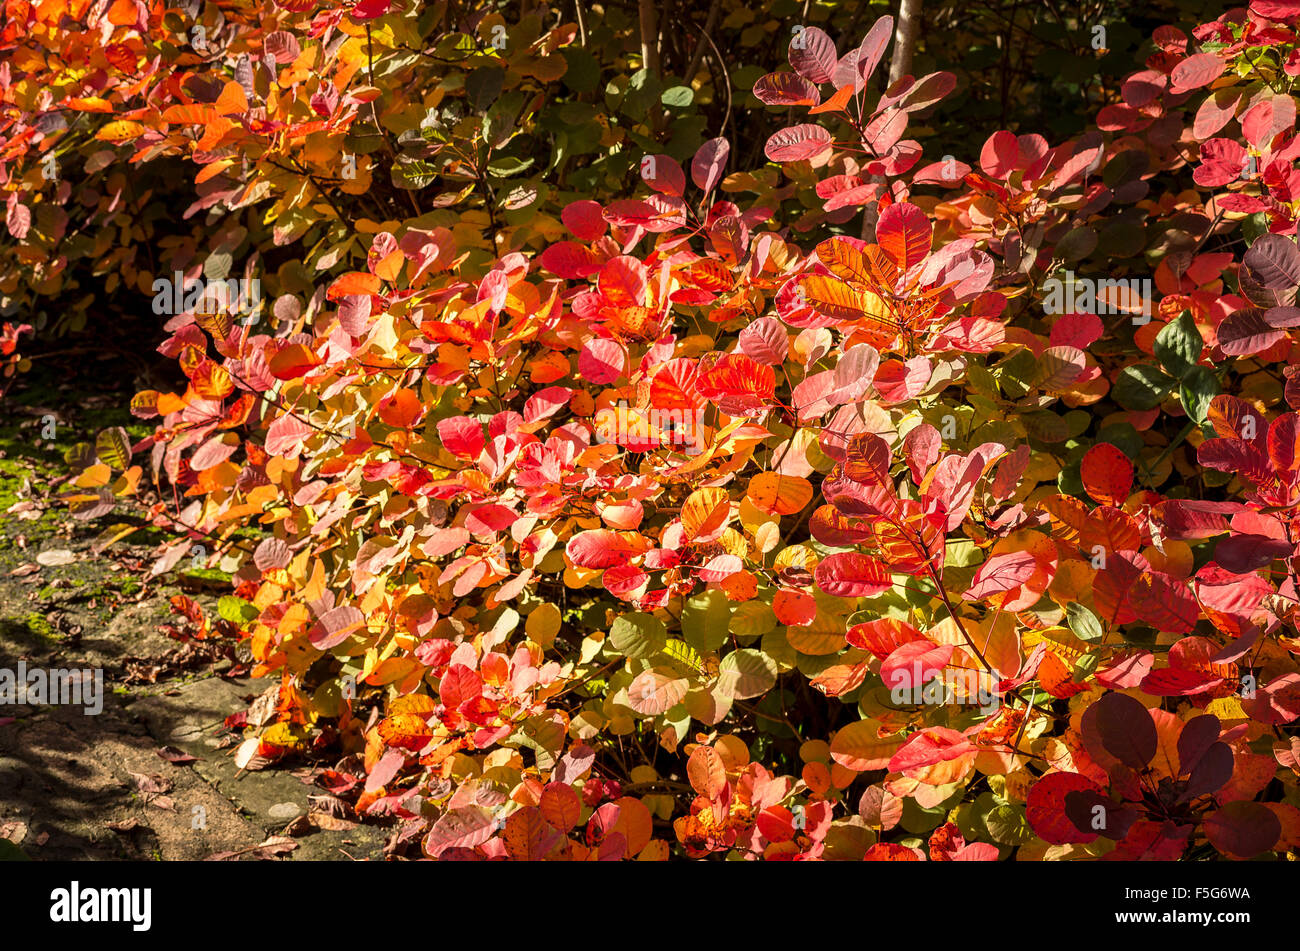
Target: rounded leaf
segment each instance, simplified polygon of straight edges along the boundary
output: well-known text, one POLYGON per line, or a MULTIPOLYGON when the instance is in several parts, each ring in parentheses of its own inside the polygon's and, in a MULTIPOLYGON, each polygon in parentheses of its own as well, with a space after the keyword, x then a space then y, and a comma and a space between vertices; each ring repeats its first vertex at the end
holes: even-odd
POLYGON ((777 673, 776 661, 761 651, 753 649, 742 649, 728 653, 719 666, 719 677, 715 689, 718 694, 729 699, 746 699, 764 694, 775 685, 777 673))

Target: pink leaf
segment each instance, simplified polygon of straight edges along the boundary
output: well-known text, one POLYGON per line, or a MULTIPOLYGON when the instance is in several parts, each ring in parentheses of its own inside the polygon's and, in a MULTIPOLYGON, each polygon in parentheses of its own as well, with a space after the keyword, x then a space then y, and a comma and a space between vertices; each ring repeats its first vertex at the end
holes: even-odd
POLYGON ((731 145, 725 138, 719 137, 705 142, 696 153, 691 164, 691 180, 707 195, 723 177, 731 145))

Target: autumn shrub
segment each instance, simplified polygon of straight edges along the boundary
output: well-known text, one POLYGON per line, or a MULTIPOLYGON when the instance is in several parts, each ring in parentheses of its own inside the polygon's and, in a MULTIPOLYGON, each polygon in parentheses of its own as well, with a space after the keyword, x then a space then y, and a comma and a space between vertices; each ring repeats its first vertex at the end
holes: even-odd
POLYGON ((324 761, 317 780, 361 816, 394 822, 392 854, 441 858, 991 859, 1277 857, 1300 845, 1295 513, 1300 499, 1297 200, 1294 77, 1300 73, 1300 5, 1260 0, 1190 31, 1165 26, 1087 132, 1055 145, 1036 132, 995 131, 980 147, 928 149, 926 123, 957 86, 950 72, 881 80, 893 20, 883 16, 848 50, 816 26, 792 31, 787 67, 756 78, 751 92, 779 124, 749 166, 727 137, 673 126, 707 82, 671 85, 644 68, 605 87, 579 32, 606 26, 482 15, 457 26, 446 5, 207 4, 202 13, 121 0, 105 5, 8 3, 1 162, 8 195, 5 294, 77 267, 164 299, 163 353, 178 360, 187 388, 138 393, 130 408, 158 428, 140 445, 114 429, 69 457, 79 473, 67 503, 87 519, 136 497, 171 532, 155 574, 200 555, 233 575, 221 609, 273 687, 242 714, 241 768, 324 761), (155 266, 125 268, 114 247, 154 241, 155 266), (197 290, 233 279, 228 298, 209 308, 197 290))

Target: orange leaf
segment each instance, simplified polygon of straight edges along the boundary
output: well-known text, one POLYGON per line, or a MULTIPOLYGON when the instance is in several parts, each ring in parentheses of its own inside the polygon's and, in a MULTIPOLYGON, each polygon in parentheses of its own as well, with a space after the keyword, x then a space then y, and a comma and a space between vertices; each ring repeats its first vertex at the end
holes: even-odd
POLYGON ((223 116, 247 112, 249 107, 245 92, 241 84, 234 80, 227 82, 215 105, 216 111, 223 116))
POLYGON ((190 104, 192 105, 174 105, 165 110, 162 115, 163 120, 170 123, 206 125, 217 118, 216 110, 207 105, 190 104))
POLYGON ((712 747, 701 745, 694 749, 687 762, 687 775, 692 787, 701 795, 711 799, 716 798, 726 785, 727 780, 725 766, 719 753, 712 747))
POLYGON ((100 97, 85 97, 83 98, 72 98, 65 101, 66 107, 76 111, 112 114, 114 110, 112 104, 100 97))
POLYGON ((838 88, 832 98, 821 104, 810 109, 809 114, 819 114, 827 112, 845 112, 845 107, 854 93, 856 83, 850 83, 838 88))
POLYGON ((401 388, 380 403, 378 412, 381 420, 386 424, 397 429, 408 429, 414 425, 424 413, 424 406, 418 394, 408 388, 401 388))
POLYGON ((758 511, 777 516, 785 516, 799 511, 813 500, 813 484, 798 475, 783 475, 773 472, 763 472, 750 479, 746 495, 758 511))
POLYGON ((730 502, 727 492, 722 488, 710 487, 697 490, 691 494, 682 508, 681 516, 683 529, 688 542, 707 542, 718 538, 731 516, 730 502))
POLYGON ((291 344, 278 352, 269 362, 269 369, 276 378, 284 380, 293 379, 305 375, 321 363, 318 357, 304 344, 291 344))
POLYGON ((353 271, 342 275, 331 284, 327 292, 327 298, 332 301, 336 301, 348 296, 367 295, 373 295, 379 292, 381 280, 377 275, 358 271, 353 271))

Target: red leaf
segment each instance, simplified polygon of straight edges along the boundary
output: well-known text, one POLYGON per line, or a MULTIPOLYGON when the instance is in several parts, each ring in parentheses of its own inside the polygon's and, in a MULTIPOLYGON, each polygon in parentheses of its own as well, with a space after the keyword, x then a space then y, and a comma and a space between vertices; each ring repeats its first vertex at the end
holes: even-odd
POLYGON ((857 552, 828 554, 817 566, 814 573, 817 586, 828 594, 841 597, 873 597, 891 588, 893 583, 888 567, 876 559, 857 552))
POLYGON ((755 84, 752 91, 755 96, 767 105, 786 106, 815 106, 820 103, 820 94, 816 85, 796 73, 778 72, 762 76, 755 84))
POLYGON ((1102 746, 1108 753, 1134 769, 1143 770, 1154 756, 1158 747, 1158 736, 1155 724, 1145 706, 1140 701, 1122 693, 1107 693, 1089 709, 1095 715, 1090 721, 1086 718, 1083 725, 1086 732, 1090 722, 1095 727, 1102 746))
POLYGON ((893 34, 894 21, 892 16, 885 15, 878 18, 867 33, 857 51, 856 71, 857 75, 857 88, 861 89, 871 77, 881 60, 893 34))
POLYGON ((1286 331, 1272 327, 1266 320, 1262 309, 1255 307, 1248 307, 1230 314, 1218 327, 1218 342, 1224 353, 1234 356, 1248 356, 1267 349, 1287 336, 1286 331))
POLYGON ((1139 686, 1150 671, 1154 662, 1154 654, 1146 651, 1140 651, 1111 662, 1106 666, 1097 670, 1094 677, 1097 682, 1112 689, 1126 689, 1139 686))
POLYGON ((893 486, 889 471, 892 460, 892 454, 888 443, 873 433, 864 433, 855 436, 850 440, 844 463, 844 477, 868 486, 886 486, 892 490, 893 486))
POLYGON ((787 334, 781 322, 771 317, 761 317, 740 331, 738 338, 740 350, 758 363, 775 366, 783 363, 789 351, 789 343, 787 334))
POLYGON ((970 600, 981 600, 1019 587, 1031 579, 1039 569, 1039 561, 1029 552, 1011 552, 995 555, 981 565, 974 577, 970 588, 965 592, 964 597, 970 600))
POLYGON ((955 759, 976 749, 963 734, 946 727, 931 727, 911 735, 890 760, 888 768, 891 773, 917 769, 955 759))
POLYGON ((595 241, 605 234, 607 227, 600 204, 593 200, 584 199, 572 202, 563 209, 561 216, 563 223, 576 238, 583 241, 595 241))
POLYGON ((1131 490, 1135 467, 1121 450, 1109 443, 1099 443, 1087 451, 1081 463, 1081 476, 1085 489, 1093 500, 1103 505, 1121 506, 1131 490))
POLYGON ((769 160, 775 162, 792 162, 810 159, 830 149, 832 145, 832 138, 829 131, 818 125, 812 124, 802 124, 780 130, 769 137, 765 146, 764 153, 769 160))
POLYGON ((484 446, 485 440, 481 424, 467 416, 458 416, 437 421, 437 430, 445 448, 450 452, 462 458, 471 459, 477 458, 484 446))
POLYGON ((915 640, 904 644, 895 649, 881 665, 880 675, 886 687, 893 689, 911 690, 923 686, 946 668, 954 649, 950 644, 937 645, 925 640, 915 640))
POLYGON ((1135 580, 1129 591, 1129 602, 1140 617, 1161 631, 1183 634, 1189 633, 1195 625, 1200 615, 1199 609, 1185 582, 1174 579, 1162 572, 1152 571, 1144 573, 1135 580))
POLYGON ((637 258, 626 255, 621 255, 606 262, 602 268, 597 283, 598 289, 609 304, 618 307, 641 307, 646 305, 648 281, 645 265, 637 258))
POLYGON ((729 415, 745 415, 764 409, 773 398, 775 390, 775 373, 771 366, 758 363, 743 353, 739 354, 726 354, 697 378, 696 385, 700 394, 718 405, 721 410, 729 415))
POLYGON ((892 618, 881 618, 857 624, 846 633, 846 640, 850 645, 871 651, 878 658, 885 659, 906 643, 921 641, 927 644, 931 643, 915 628, 906 622, 892 618))
POLYGON ((599 385, 612 383, 622 376, 625 368, 626 358, 622 347, 616 340, 592 338, 585 343, 578 359, 578 369, 583 378, 589 382, 599 385))
POLYGON ((1250 858, 1274 847, 1282 833, 1281 824, 1277 816, 1266 804, 1250 801, 1233 801, 1207 816, 1204 822, 1205 833, 1210 842, 1221 852, 1243 858, 1250 858))
POLYGON ((904 202, 898 202, 881 211, 877 224, 877 240, 882 250, 900 269, 905 271, 924 260, 930 254, 933 229, 928 216, 917 206, 904 202))
POLYGON ((1043 777, 1030 789, 1027 801, 1026 817, 1037 835, 1051 844, 1088 843, 1098 838, 1096 833, 1079 830, 1065 813, 1065 797, 1072 792, 1102 792, 1101 787, 1081 774, 1070 772, 1053 772, 1043 777))
POLYGON ((814 597, 806 592, 795 589, 783 588, 777 591, 772 604, 773 612, 779 622, 791 626, 809 626, 816 618, 816 602, 814 597))
POLYGON ((640 173, 643 180, 654 190, 664 194, 680 197, 684 194, 686 182, 685 174, 680 165, 674 158, 665 154, 656 154, 643 157, 640 164, 640 173))
POLYGON ((1016 168, 1019 155, 1019 148, 1017 138, 1013 133, 1004 130, 996 132, 988 139, 981 150, 980 168, 993 179, 1005 179, 1016 168))
POLYGON ((801 76, 817 84, 826 83, 832 80, 838 60, 834 42, 827 33, 816 27, 805 27, 796 31, 791 41, 788 53, 788 58, 791 65, 801 76))
POLYGON ((305 375, 320 365, 321 361, 312 350, 302 344, 290 344, 277 352, 269 361, 268 368, 273 376, 281 380, 291 380, 305 375))
POLYGON ((1207 85, 1219 77, 1226 68, 1226 62, 1215 55, 1208 53, 1199 53, 1191 56, 1173 68, 1170 76, 1172 93, 1181 93, 1207 85))
POLYGON ((878 843, 868 848, 863 857, 863 861, 922 861, 916 850, 896 843, 878 843))
POLYGON ((1300 414, 1290 413, 1277 417, 1269 427, 1268 440, 1269 456, 1274 466, 1279 470, 1285 472, 1293 472, 1300 467, 1300 414))

